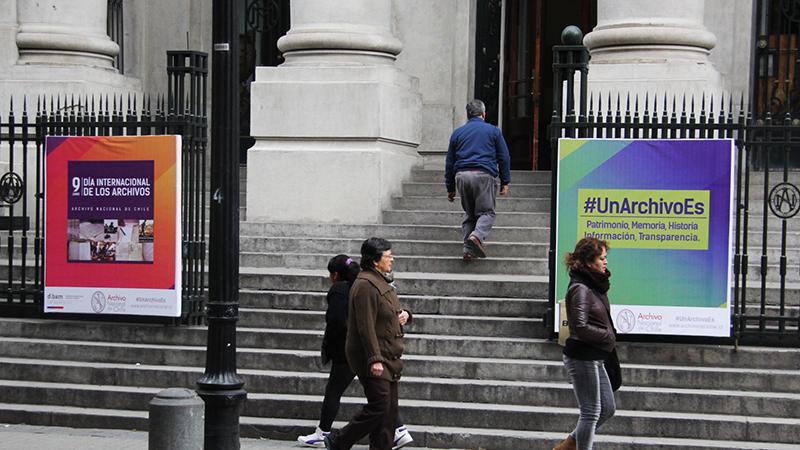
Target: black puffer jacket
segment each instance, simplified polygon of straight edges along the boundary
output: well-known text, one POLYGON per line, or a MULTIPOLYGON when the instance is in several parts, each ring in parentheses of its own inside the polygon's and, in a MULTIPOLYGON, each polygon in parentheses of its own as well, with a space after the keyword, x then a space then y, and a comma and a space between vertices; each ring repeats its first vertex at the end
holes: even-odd
POLYGON ((327 294, 326 326, 322 346, 322 360, 324 364, 330 361, 337 363, 346 363, 345 348, 347 333, 348 303, 349 294, 351 286, 349 282, 345 281, 338 281, 332 285, 327 294))

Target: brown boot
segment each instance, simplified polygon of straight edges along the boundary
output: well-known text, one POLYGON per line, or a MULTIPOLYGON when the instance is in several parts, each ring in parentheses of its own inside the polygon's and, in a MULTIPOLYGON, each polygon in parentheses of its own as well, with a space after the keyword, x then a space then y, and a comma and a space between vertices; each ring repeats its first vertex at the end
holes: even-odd
POLYGON ((575 439, 571 436, 568 436, 567 438, 562 441, 552 449, 555 450, 576 450, 577 446, 575 439))

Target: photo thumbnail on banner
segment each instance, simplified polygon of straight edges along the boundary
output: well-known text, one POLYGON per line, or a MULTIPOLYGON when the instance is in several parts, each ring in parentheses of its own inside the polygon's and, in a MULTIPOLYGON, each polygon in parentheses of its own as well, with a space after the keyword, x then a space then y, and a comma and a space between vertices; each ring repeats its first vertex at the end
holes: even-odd
MULTIPOLYGON (((733 140, 678 140, 560 139, 558 153, 556 256, 555 294, 557 302, 564 299, 570 281, 563 258, 582 237, 594 237, 609 243, 608 266, 612 274, 609 295, 612 318, 618 333, 726 337, 730 335, 730 312, 731 300, 734 173, 735 149, 733 140)), ((555 307, 554 331, 558 331, 560 311, 555 307)))
POLYGON ((48 137, 46 142, 45 229, 45 312, 163 316, 176 317, 181 314, 180 191, 180 136, 134 136, 130 137, 48 137))

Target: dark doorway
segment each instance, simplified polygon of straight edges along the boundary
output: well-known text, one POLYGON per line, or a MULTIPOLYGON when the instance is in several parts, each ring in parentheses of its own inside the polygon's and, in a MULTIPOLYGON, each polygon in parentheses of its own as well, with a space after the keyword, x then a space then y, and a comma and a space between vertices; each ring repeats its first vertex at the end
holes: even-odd
POLYGON ((250 85, 255 79, 255 70, 257 66, 278 66, 283 62, 283 58, 277 47, 277 41, 290 29, 290 0, 239 0, 245 4, 239 9, 242 13, 240 24, 240 54, 239 58, 240 96, 240 163, 246 164, 246 151, 254 144, 254 140, 250 135, 250 85))
POLYGON ((596 25, 596 0, 562 0, 557 2, 540 0, 478 0, 476 16, 476 56, 475 97, 480 98, 486 102, 488 121, 497 124, 499 120, 510 150, 513 170, 550 170, 550 152, 547 129, 553 109, 552 100, 552 46, 560 44, 561 31, 568 25, 578 25, 586 34, 596 25), (501 63, 503 76, 500 81, 501 63))
MULTIPOLYGON (((798 46, 800 39, 800 5, 797 1, 775 0, 758 0, 756 4, 754 70, 752 77, 751 101, 754 106, 753 111, 757 118, 766 118, 769 113, 776 122, 783 121, 785 116, 797 117, 800 113, 800 50, 798 46)), ((763 167, 767 158, 770 167, 782 168, 786 157, 791 168, 800 168, 800 155, 796 152, 787 152, 775 151, 768 154, 754 152, 752 162, 757 167, 763 167)))

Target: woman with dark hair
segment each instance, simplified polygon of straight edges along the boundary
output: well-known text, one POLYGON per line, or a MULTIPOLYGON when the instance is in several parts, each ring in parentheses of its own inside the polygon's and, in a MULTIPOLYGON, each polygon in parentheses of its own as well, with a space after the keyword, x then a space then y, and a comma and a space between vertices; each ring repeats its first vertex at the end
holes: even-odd
POLYGON ((339 433, 335 432, 323 437, 327 449, 348 450, 363 437, 369 434, 369 446, 371 450, 391 450, 393 446, 394 427, 397 415, 398 385, 403 366, 401 359, 403 351, 403 325, 411 321, 411 313, 401 308, 397 294, 393 285, 391 244, 384 239, 372 237, 363 242, 361 249, 361 271, 353 284, 350 294, 347 337, 345 352, 350 368, 357 374, 368 402, 339 433))
POLYGON ((580 240, 572 253, 566 255, 566 263, 570 276, 570 282, 566 296, 567 316, 570 334, 563 351, 563 359, 579 405, 580 413, 576 428, 568 437, 556 446, 553 450, 588 450, 592 449, 595 430, 614 415, 616 409, 612 386, 603 363, 615 349, 616 340, 607 293, 610 287, 609 279, 611 275, 607 268, 607 256, 608 244, 604 241, 589 237, 580 240))
MULTIPOLYGON (((360 271, 359 264, 345 254, 339 254, 330 259, 327 266, 330 280, 332 284, 327 295, 326 326, 322 343, 321 356, 323 364, 332 363, 322 405, 319 424, 314 433, 298 437, 298 442, 309 447, 324 447, 324 436, 330 433, 331 428, 339 409, 342 395, 355 377, 347 362, 345 354, 345 345, 347 333, 348 301, 349 293, 352 285, 360 271)), ((399 423, 395 435, 395 444, 401 443, 400 447, 409 443, 413 440, 403 424, 399 423)))

